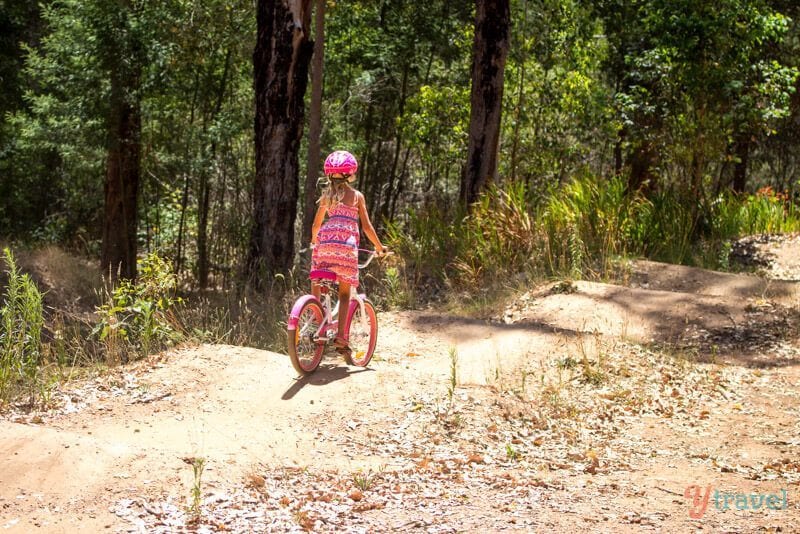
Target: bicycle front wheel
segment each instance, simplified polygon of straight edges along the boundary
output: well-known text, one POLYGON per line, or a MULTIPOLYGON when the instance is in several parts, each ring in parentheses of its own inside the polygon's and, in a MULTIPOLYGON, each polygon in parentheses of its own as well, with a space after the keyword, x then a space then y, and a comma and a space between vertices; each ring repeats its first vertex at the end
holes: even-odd
POLYGON ((377 340, 377 322, 376 313, 373 305, 370 301, 365 299, 363 303, 363 307, 356 301, 352 302, 348 321, 350 353, 345 355, 345 359, 348 364, 362 367, 366 367, 369 363, 373 355, 377 340))
POLYGON ((302 307, 297 315, 298 319, 295 328, 288 329, 288 351, 293 366, 298 373, 304 375, 315 371, 321 361, 324 350, 324 344, 317 339, 318 332, 323 321, 324 316, 322 308, 317 300, 309 300, 302 307))

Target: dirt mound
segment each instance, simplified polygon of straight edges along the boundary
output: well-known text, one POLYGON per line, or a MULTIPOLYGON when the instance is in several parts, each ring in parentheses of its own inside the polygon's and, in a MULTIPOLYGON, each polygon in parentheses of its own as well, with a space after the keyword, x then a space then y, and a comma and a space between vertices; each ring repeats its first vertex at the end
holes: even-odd
POLYGON ((379 348, 368 370, 347 366, 334 354, 310 377, 297 378, 286 355, 240 347, 213 345, 183 348, 65 386, 58 396, 60 409, 46 414, 19 414, 0 422, 0 525, 10 532, 139 531, 377 531, 391 528, 430 532, 493 529, 604 531, 718 529, 742 531, 776 528, 800 519, 800 463, 800 367, 797 352, 796 287, 791 283, 775 284, 751 275, 733 275, 647 262, 635 262, 628 287, 594 282, 548 285, 519 296, 498 318, 478 319, 428 311, 380 312, 379 348), (685 489, 693 483, 726 494, 789 494, 785 509, 733 512, 716 506, 713 495, 703 520, 691 519, 685 489), (200 459, 206 467, 200 476, 194 470, 200 459))
POLYGON ((770 279, 800 281, 800 258, 797 253, 800 249, 800 234, 793 234, 768 234, 747 236, 738 240, 733 243, 730 258, 733 263, 760 273, 770 279))
POLYGON ((627 285, 632 288, 679 292, 700 295, 719 296, 731 300, 759 299, 772 301, 787 305, 797 305, 800 301, 800 284, 795 281, 774 278, 769 276, 744 273, 740 274, 726 273, 691 267, 640 260, 631 263, 631 271, 627 285))

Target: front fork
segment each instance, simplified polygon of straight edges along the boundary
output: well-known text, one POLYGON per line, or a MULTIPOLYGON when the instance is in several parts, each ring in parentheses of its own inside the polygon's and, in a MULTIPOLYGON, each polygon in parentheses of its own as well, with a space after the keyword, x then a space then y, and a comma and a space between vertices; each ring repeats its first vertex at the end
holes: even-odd
MULTIPOLYGON (((359 294, 355 288, 351 286, 350 297, 350 304, 348 312, 348 319, 354 314, 356 306, 360 308, 360 320, 364 329, 368 328, 368 324, 366 315, 364 302, 366 299, 366 294, 359 294)), ((329 326, 328 335, 329 340, 335 338, 335 334, 331 335, 331 332, 335 332, 338 326, 338 315, 340 304, 338 300, 335 308, 331 310, 327 318, 327 322, 329 326)), ((325 309, 330 310, 331 302, 330 295, 325 294, 325 309)))
POLYGON ((369 327, 365 311, 365 306, 366 294, 359 294, 356 289, 351 287, 350 304, 349 317, 351 317, 355 311, 355 307, 358 306, 360 309, 360 320, 365 331, 369 327))

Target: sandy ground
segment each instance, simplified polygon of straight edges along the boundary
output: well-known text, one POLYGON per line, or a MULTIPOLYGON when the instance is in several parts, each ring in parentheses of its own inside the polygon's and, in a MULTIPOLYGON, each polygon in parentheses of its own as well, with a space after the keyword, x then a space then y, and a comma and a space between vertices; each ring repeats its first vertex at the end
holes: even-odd
MULTIPOLYGON (((313 376, 297 378, 286 355, 243 347, 208 345, 176 349, 93 379, 69 384, 59 411, 0 419, 0 532, 37 532, 326 531, 522 531, 635 532, 642 531, 797 532, 800 518, 800 364, 797 312, 800 299, 796 282, 635 261, 624 286, 582 281, 567 287, 548 285, 518 296, 498 317, 462 318, 430 310, 379 313, 380 335, 376 357, 367 369, 346 366, 333 352, 313 376), (193 524, 188 510, 195 485, 203 507, 193 524), (736 493, 756 499, 750 509, 736 510, 736 493), (200 481, 192 474, 198 458, 206 464, 200 481), (453 354, 457 355, 455 388, 451 387, 453 354)), ((788 259, 800 257, 781 249, 788 259)))

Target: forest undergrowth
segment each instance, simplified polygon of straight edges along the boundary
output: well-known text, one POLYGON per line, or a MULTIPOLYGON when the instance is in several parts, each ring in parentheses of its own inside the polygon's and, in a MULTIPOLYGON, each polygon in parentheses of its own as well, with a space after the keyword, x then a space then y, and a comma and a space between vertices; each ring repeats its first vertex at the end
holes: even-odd
MULTIPOLYGON (((642 258, 721 270, 735 270, 743 268, 731 260, 732 242, 742 236, 800 231, 800 211, 784 194, 766 188, 749 195, 721 194, 712 199, 689 199, 677 189, 654 194, 627 191, 624 180, 582 178, 536 198, 520 183, 489 190, 468 214, 435 206, 408 214, 406 221, 387 225, 388 245, 398 253, 384 262, 374 264, 363 275, 365 288, 381 309, 443 306, 454 314, 480 316, 502 307, 509 296, 546 281, 562 280, 565 288, 575 279, 617 281, 625 278, 625 259, 642 258)), ((292 302, 308 289, 303 261, 288 275, 277 275, 266 289, 256 293, 246 283, 201 292, 179 282, 170 261, 153 251, 139 260, 140 275, 135 283, 124 281, 111 287, 87 261, 53 246, 14 246, 7 249, 0 285, 3 289, 0 338, 0 404, 46 406, 56 385, 74 376, 133 361, 178 343, 222 343, 283 351, 285 320, 292 302)))

